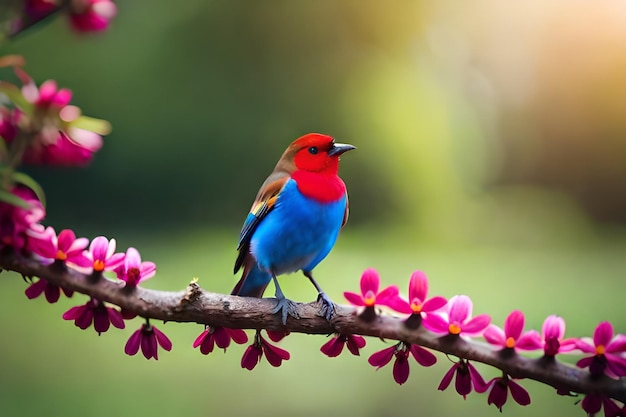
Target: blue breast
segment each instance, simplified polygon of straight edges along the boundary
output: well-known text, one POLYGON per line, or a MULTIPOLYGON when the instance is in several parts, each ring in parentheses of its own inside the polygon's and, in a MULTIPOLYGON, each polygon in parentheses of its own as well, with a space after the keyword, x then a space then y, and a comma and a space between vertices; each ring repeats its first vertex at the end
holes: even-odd
POLYGON ((289 180, 285 185, 278 198, 274 207, 260 223, 251 238, 251 251, 261 269, 268 271, 272 271, 278 275, 293 272, 300 270, 310 271, 327 256, 334 245, 342 225, 346 203, 345 195, 340 199, 331 203, 320 203, 304 196, 300 193, 294 180, 289 180))

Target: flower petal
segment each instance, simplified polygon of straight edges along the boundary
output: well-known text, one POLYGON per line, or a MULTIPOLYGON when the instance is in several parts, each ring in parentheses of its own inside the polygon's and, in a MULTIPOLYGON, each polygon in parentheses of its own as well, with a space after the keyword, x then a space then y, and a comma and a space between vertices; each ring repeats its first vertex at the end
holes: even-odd
POLYGON ((513 380, 509 379, 508 383, 509 389, 511 393, 512 398, 520 405, 525 406, 531 404, 531 399, 529 394, 522 386, 518 384, 513 380))
POLYGON ((483 335, 487 342, 493 345, 502 346, 506 346, 506 339, 504 331, 500 328, 494 324, 490 324, 484 332, 483 335))
POLYGON ((524 325, 524 316, 522 312, 518 310, 513 310, 505 320, 504 329, 505 334, 507 338, 511 337, 515 340, 519 339, 522 333, 524 325))
POLYGON ((611 323, 607 321, 603 321, 595 328, 593 339, 595 346, 600 346, 600 345, 604 346, 608 345, 613 337, 613 327, 611 323))
POLYGON ((397 346, 392 346, 387 348, 383 349, 372 354, 368 359, 368 363, 378 369, 386 365, 390 362, 394 355, 397 346))
POLYGON ((449 322, 452 323, 456 322, 459 323, 464 323, 467 319, 471 317, 472 313, 472 307, 473 307, 471 299, 465 295, 458 295, 451 298, 449 302, 449 322))
POLYGON ((378 292, 380 282, 380 278, 378 272, 372 268, 367 268, 363 273, 361 277, 360 283, 361 293, 363 295, 367 294, 368 291, 372 291, 376 295, 378 292))
POLYGON ((466 323, 462 327, 462 333, 471 336, 475 336, 480 334, 486 329, 489 324, 491 320, 490 316, 486 314, 482 314, 473 318, 466 323))
POLYGON ((437 360, 435 355, 426 349, 418 345, 412 344, 410 348, 410 351, 415 360, 422 366, 427 367, 431 366, 435 364, 437 360))

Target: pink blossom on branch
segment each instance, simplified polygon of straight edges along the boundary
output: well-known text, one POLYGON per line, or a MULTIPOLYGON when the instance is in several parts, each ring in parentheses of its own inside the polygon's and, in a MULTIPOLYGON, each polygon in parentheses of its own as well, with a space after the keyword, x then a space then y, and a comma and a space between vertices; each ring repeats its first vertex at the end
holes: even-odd
POLYGON ((397 286, 391 285, 379 291, 380 285, 380 277, 377 271, 372 268, 364 270, 360 280, 360 294, 348 291, 344 292, 344 296, 350 304, 368 309, 372 309, 376 306, 385 306, 397 311, 401 311, 406 303, 399 297, 399 290, 397 286))
POLYGON ((446 305, 447 301, 444 297, 438 296, 428 299, 428 282, 426 274, 420 270, 413 272, 410 278, 408 296, 409 301, 400 312, 409 313, 416 315, 421 315, 423 318, 427 313, 434 312, 442 308, 446 305))
POLYGON ((619 334, 614 336, 613 327, 610 322, 604 321, 597 326, 594 332, 593 339, 587 338, 583 338, 577 341, 576 345, 578 349, 585 353, 593 354, 579 360, 576 365, 581 368, 589 367, 590 373, 595 376, 604 373, 613 378, 617 378, 626 376, 626 359, 624 356, 626 353, 626 335, 619 334))
POLYGON ((36 226, 45 216, 45 210, 42 203, 36 196, 34 192, 28 188, 21 186, 16 186, 10 191, 14 196, 24 201, 28 208, 21 207, 16 205, 5 202, 0 202, 0 248, 11 248, 19 253, 25 254, 28 250, 28 238, 27 231, 36 226))
POLYGON ((508 375, 504 374, 503 376, 494 378, 486 383, 486 389, 492 388, 491 389, 488 396, 488 404, 494 404, 499 410, 501 413, 503 407, 507 400, 509 391, 514 401, 520 405, 524 406, 529 405, 531 401, 530 396, 524 388, 516 382, 511 379, 508 375))
POLYGON ((33 299, 38 297, 44 294, 47 302, 52 303, 56 303, 60 298, 62 291, 67 297, 71 297, 74 291, 65 289, 51 283, 44 279, 40 279, 33 283, 25 290, 25 294, 28 299, 33 299))
POLYGON ((123 253, 115 253, 116 245, 116 240, 114 239, 109 240, 103 236, 98 236, 92 240, 86 255, 92 263, 91 266, 94 273, 100 273, 104 271, 112 271, 119 267, 124 262, 125 254, 123 253))
POLYGON ((487 390, 488 386, 476 368, 467 360, 463 359, 459 359, 444 376, 439 385, 438 389, 442 391, 448 388, 453 378, 455 379, 455 389, 464 399, 474 390, 479 393, 483 393, 487 390))
POLYGON ((338 357, 342 352, 345 345, 349 352, 356 356, 360 355, 359 350, 366 346, 366 341, 362 336, 349 334, 337 334, 323 345, 319 350, 328 357, 338 357))
POLYGON ((542 326, 542 340, 544 352, 544 355, 548 357, 553 357, 559 353, 569 352, 576 349, 576 339, 572 338, 564 339, 566 326, 563 318, 555 315, 550 315, 545 320, 542 326))
POLYGON ((123 262, 115 269, 118 279, 119 279, 125 282, 127 287, 135 287, 140 283, 152 277, 156 274, 156 265, 152 262, 147 261, 142 262, 141 257, 137 249, 131 247, 128 248, 123 262))
MULTIPOLYGON (((22 158, 23 162, 29 164, 41 164, 75 166, 82 166, 91 161, 93 154, 102 147, 102 134, 107 134, 110 130, 110 125, 105 121, 82 116, 79 108, 69 104, 73 95, 69 89, 59 88, 54 80, 47 80, 38 87, 29 75, 20 68, 15 68, 15 72, 22 81, 23 85, 21 92, 27 106, 15 110, 19 126, 26 126, 26 130, 37 132, 36 136, 29 141, 29 145, 22 158)), ((4 138, 8 142, 20 139, 18 135, 14 138, 4 138)))
POLYGON ((472 318, 472 313, 473 305, 471 299, 465 295, 458 295, 451 298, 448 302, 445 309, 434 313, 427 314, 423 322, 424 327, 433 332, 439 334, 459 335, 472 337, 476 336, 480 336, 490 323, 490 316, 486 314, 482 314, 472 318))
POLYGON ((209 354, 213 351, 215 346, 225 350, 230 346, 231 340, 238 344, 243 344, 248 342, 248 337, 244 330, 238 329, 233 329, 222 327, 214 327, 206 326, 204 331, 196 338, 193 344, 193 348, 200 348, 200 352, 205 355, 209 354))
POLYGON ((408 379, 410 370, 408 358, 410 354, 421 366, 428 367, 436 364, 436 357, 429 351, 417 345, 403 342, 400 342, 395 345, 381 350, 372 354, 368 360, 369 364, 379 369, 386 365, 395 357, 392 374, 395 382, 402 386, 408 379))
POLYGON ((125 346, 125 353, 131 356, 137 354, 140 348, 146 360, 153 358, 158 361, 158 346, 169 352, 172 348, 172 344, 165 334, 147 321, 141 328, 134 332, 128 340, 125 346))
POLYGON ((532 330, 527 332, 523 332, 524 324, 524 316, 522 312, 518 310, 513 310, 505 320, 504 330, 493 324, 488 326, 483 335, 490 344, 502 347, 504 349, 510 349, 514 350, 518 349, 531 351, 541 349, 543 346, 539 332, 532 330))
POLYGON ((270 344, 266 339, 261 336, 260 331, 256 331, 254 343, 249 345, 241 359, 241 367, 250 370, 254 369, 264 355, 271 366, 276 367, 280 366, 284 360, 289 360, 290 356, 289 352, 277 346, 270 344))
POLYGON ((125 329, 125 324, 122 315, 117 309, 106 306, 104 302, 92 297, 86 304, 73 307, 66 311, 62 316, 64 320, 73 320, 76 326, 84 330, 88 328, 93 322, 94 329, 99 335, 108 330, 111 324, 118 329, 125 329))
POLYGON ((57 235, 53 227, 48 227, 44 229, 31 229, 26 232, 30 236, 29 249, 41 257, 44 264, 49 264, 55 261, 64 264, 81 268, 89 267, 92 264, 85 254, 85 250, 90 241, 86 238, 77 238, 74 232, 69 229, 64 229, 57 235))

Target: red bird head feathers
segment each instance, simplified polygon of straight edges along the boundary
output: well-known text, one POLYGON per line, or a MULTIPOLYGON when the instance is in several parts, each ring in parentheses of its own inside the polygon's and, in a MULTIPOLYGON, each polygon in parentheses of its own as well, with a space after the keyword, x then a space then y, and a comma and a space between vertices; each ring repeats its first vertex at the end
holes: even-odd
POLYGON ((335 143, 333 138, 327 135, 316 133, 310 133, 300 137, 291 144, 283 154, 276 167, 274 172, 280 171, 291 174, 297 171, 313 172, 318 174, 335 175, 338 173, 338 164, 340 155, 349 150, 355 149, 353 145, 345 144, 335 143))

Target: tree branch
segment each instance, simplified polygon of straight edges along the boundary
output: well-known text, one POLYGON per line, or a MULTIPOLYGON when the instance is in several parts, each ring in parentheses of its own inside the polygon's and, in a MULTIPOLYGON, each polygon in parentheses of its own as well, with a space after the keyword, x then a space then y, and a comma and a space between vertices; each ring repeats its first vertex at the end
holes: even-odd
POLYGON ((246 329, 263 329, 312 334, 329 334, 333 333, 354 334, 401 341, 419 345, 447 354, 494 366, 514 378, 528 378, 550 385, 562 392, 591 393, 603 394, 626 403, 626 384, 624 379, 615 380, 605 376, 591 378, 589 372, 547 357, 529 358, 507 351, 499 351, 486 344, 455 337, 435 335, 421 327, 415 330, 406 326, 404 317, 378 316, 371 321, 365 321, 359 317, 356 308, 338 304, 335 318, 330 323, 318 315, 319 307, 318 303, 297 304, 300 319, 288 318, 286 326, 282 325, 279 317, 271 312, 276 303, 271 299, 249 298, 206 292, 193 280, 184 291, 170 292, 139 288, 125 288, 123 284, 101 277, 86 275, 57 264, 43 266, 33 260, 16 257, 10 254, 1 254, 0 259, 0 268, 17 272, 27 277, 40 277, 56 285, 108 302, 147 318, 179 322, 194 322, 212 326, 246 329))

